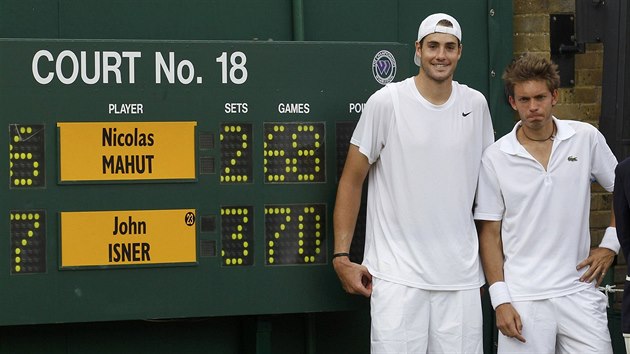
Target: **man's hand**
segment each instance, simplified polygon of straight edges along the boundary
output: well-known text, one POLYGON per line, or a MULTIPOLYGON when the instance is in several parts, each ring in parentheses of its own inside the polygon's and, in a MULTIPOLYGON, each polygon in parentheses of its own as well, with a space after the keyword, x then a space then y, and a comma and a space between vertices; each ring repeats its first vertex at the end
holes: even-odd
POLYGON ((496 317, 497 327, 501 332, 504 335, 511 338, 514 338, 524 343, 526 342, 525 338, 522 335, 522 324, 520 316, 514 307, 509 303, 505 303, 496 307, 496 317))
POLYGON ((591 282, 596 280, 596 286, 599 286, 611 265, 616 254, 611 249, 599 247, 591 250, 588 257, 577 265, 577 271, 587 266, 589 267, 585 273, 580 277, 580 281, 585 282, 591 282))
POLYGON ((365 266, 351 262, 348 257, 339 257, 334 259, 333 260, 333 266, 341 282, 343 288, 347 293, 362 295, 370 298, 372 290, 372 275, 370 274, 365 266))

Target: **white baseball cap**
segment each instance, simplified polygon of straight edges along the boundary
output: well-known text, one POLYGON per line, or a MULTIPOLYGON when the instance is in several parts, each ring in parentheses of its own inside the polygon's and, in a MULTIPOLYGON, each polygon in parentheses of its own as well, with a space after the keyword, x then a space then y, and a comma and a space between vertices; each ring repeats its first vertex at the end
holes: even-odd
MULTIPOLYGON (((456 19, 451 16, 447 14, 441 13, 436 13, 429 16, 423 20, 419 27, 418 34, 418 41, 422 40, 426 36, 433 33, 444 33, 454 35, 461 42, 462 37, 462 33, 461 28, 459 24, 456 19), (453 27, 448 27, 437 24, 442 20, 446 20, 452 23, 453 27)), ((414 63, 420 67, 420 62, 414 51, 414 63)))

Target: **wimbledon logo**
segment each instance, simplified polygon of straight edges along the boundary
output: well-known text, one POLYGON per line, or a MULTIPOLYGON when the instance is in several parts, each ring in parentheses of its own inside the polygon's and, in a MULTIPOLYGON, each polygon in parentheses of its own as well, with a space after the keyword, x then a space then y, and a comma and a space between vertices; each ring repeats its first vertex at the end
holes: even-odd
POLYGON ((393 81, 396 73, 396 61, 393 55, 389 51, 385 50, 380 50, 374 57, 372 64, 372 69, 373 75, 376 81, 380 83, 381 85, 385 85, 393 81))

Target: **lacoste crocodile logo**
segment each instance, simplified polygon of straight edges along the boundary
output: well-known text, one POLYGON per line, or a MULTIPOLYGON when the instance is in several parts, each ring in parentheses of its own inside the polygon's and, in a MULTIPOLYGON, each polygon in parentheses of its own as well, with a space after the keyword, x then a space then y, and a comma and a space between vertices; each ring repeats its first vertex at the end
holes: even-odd
POLYGON ((579 161, 577 160, 579 159, 575 156, 569 156, 567 160, 571 162, 579 161))

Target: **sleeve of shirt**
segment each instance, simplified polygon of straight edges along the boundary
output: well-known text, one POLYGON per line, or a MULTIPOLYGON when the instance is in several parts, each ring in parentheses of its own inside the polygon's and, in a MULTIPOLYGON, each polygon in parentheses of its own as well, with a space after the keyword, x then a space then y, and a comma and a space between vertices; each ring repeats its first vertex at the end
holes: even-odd
POLYGON ((490 157, 487 150, 482 159, 478 184, 474 214, 474 219, 479 220, 483 220, 498 221, 502 220, 505 207, 502 196, 500 185, 490 157))
POLYGON ((595 135, 592 148, 591 165, 591 176, 605 189, 609 192, 612 192, 614 188, 615 174, 615 169, 617 165, 617 160, 616 158, 607 144, 604 137, 597 129, 593 128, 595 135))
POLYGON ((389 87, 384 87, 372 95, 367 101, 360 118, 354 131, 351 140, 351 144, 356 145, 361 153, 367 157, 370 164, 374 163, 379 158, 381 150, 385 147, 386 139, 389 130, 390 123, 393 118, 393 105, 391 95, 388 91, 389 87))

